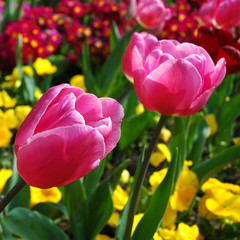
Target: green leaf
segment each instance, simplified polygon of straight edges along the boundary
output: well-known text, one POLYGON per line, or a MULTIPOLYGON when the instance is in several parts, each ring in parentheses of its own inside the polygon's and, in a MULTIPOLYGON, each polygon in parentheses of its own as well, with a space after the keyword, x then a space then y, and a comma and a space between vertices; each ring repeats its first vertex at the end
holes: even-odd
POLYGON ((239 116, 240 112, 240 94, 238 94, 233 97, 232 97, 230 101, 225 104, 221 109, 221 111, 218 119, 218 131, 222 131, 224 130, 232 124, 235 119, 239 116))
POLYGON ((216 156, 207 160, 204 161, 199 164, 192 169, 197 175, 199 180, 201 184, 206 181, 209 177, 213 176, 217 171, 221 170, 223 166, 227 164, 237 160, 240 159, 240 146, 232 146, 222 152, 216 156))
POLYGON ((85 236, 86 238, 86 223, 88 215, 87 210, 87 201, 86 194, 83 183, 82 184, 82 179, 80 179, 76 181, 69 184, 65 186, 65 195, 64 193, 67 208, 69 214, 72 231, 75 240, 76 239, 84 239, 85 236))
POLYGON ((112 22, 111 32, 110 41, 111 50, 112 52, 115 48, 120 39, 120 34, 118 28, 118 27, 115 21, 112 22))
POLYGON ((103 96, 107 94, 109 90, 113 86, 118 74, 121 70, 121 65, 123 54, 124 56, 125 49, 129 41, 132 34, 132 32, 128 31, 127 30, 124 36, 117 44, 115 48, 111 54, 109 55, 102 68, 99 76, 98 81, 101 87, 101 91, 103 96))
POLYGON ((139 115, 135 115, 128 118, 124 118, 122 122, 121 129, 121 137, 119 142, 119 146, 121 150, 125 149, 126 148, 136 140, 139 138, 139 137, 143 132, 146 126, 148 121, 148 116, 147 118, 148 113, 146 110, 143 114, 139 115))
POLYGON ((4 217, 3 220, 5 226, 11 233, 21 237, 25 240, 50 240, 54 239, 69 240, 67 236, 53 221, 41 214, 24 208, 15 208, 4 217))
POLYGON ((126 228, 127 221, 128 215, 129 210, 132 197, 134 186, 135 188, 136 181, 138 177, 142 163, 144 159, 145 153, 145 148, 143 148, 139 161, 137 167, 135 174, 134 179, 132 186, 131 191, 127 204, 126 204, 122 213, 119 218, 116 230, 115 239, 118 240, 122 240, 124 237, 125 232, 126 228))
POLYGON ((86 87, 88 92, 90 92, 98 96, 100 96, 98 87, 92 71, 90 59, 89 49, 87 41, 85 41, 82 53, 82 59, 83 75, 84 73, 86 87))
MULTIPOLYGON (((87 237, 86 239, 94 239, 100 232, 106 224, 113 212, 113 205, 111 188, 110 181, 105 181, 100 184, 96 190, 91 196, 89 200, 88 211, 89 212, 89 216, 88 221, 86 225, 87 237)), ((80 239, 82 238, 77 238, 80 239)))
POLYGON ((178 160, 178 151, 176 148, 176 150, 173 157, 171 162, 166 176, 162 182, 157 188, 154 193, 149 207, 147 211, 139 223, 131 239, 134 240, 141 240, 152 239, 152 238, 154 234, 160 226, 163 217, 171 194, 174 182, 176 169, 178 160))
POLYGON ((174 180, 177 180, 181 172, 183 165, 183 164, 186 159, 186 144, 185 131, 184 122, 183 118, 179 117, 174 117, 173 120, 172 131, 172 135, 170 143, 170 149, 172 153, 175 152, 175 149, 178 149, 178 164, 176 172, 176 179, 174 180))

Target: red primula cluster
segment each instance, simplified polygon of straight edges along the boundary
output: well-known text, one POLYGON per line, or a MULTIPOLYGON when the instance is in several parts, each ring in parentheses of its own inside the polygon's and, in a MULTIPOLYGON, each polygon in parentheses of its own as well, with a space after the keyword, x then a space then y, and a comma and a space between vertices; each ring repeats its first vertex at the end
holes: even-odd
POLYGON ((15 55, 18 35, 21 34, 23 38, 23 61, 26 65, 29 61, 33 61, 38 57, 46 57, 57 52, 60 48, 62 53, 66 55, 67 59, 76 60, 77 58, 76 54, 80 54, 86 38, 89 44, 90 53, 94 55, 105 56, 110 52, 110 33, 113 20, 118 24, 119 31, 122 35, 129 26, 129 21, 126 19, 127 5, 123 0, 119 5, 114 1, 102 0, 98 1, 94 0, 89 3, 83 3, 78 0, 60 0, 55 10, 51 7, 39 6, 32 8, 27 4, 23 4, 22 10, 23 10, 22 18, 17 21, 11 22, 6 24, 3 32, 0 36, 0 61, 4 63, 0 66, 1 70, 6 69, 12 69, 15 65, 15 55))

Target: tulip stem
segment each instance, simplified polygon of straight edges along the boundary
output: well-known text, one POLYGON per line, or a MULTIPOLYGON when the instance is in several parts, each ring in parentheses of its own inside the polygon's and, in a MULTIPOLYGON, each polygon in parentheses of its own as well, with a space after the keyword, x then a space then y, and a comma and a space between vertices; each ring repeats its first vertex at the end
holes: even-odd
POLYGON ((129 92, 133 87, 133 84, 128 84, 127 86, 123 91, 118 98, 115 99, 119 102, 121 102, 121 101, 129 92))
POLYGON ((140 193, 145 177, 149 164, 151 155, 155 147, 159 137, 160 132, 165 122, 166 122, 167 116, 161 116, 161 117, 156 128, 148 148, 145 154, 143 162, 140 169, 139 174, 137 178, 135 186, 133 190, 128 216, 125 233, 124 238, 124 240, 130 240, 133 222, 134 216, 135 215, 139 197, 140 193))
POLYGON ((0 203, 0 214, 8 204, 17 194, 26 184, 24 180, 21 177, 20 179, 10 191, 8 192, 0 203))

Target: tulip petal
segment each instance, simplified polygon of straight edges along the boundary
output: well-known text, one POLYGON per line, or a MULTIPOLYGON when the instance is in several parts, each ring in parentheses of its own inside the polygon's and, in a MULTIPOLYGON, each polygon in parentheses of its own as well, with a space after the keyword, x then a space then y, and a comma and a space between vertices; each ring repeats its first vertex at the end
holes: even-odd
POLYGON ((215 87, 219 86, 220 82, 221 83, 225 76, 226 72, 226 62, 224 58, 223 58, 219 60, 216 65, 215 68, 214 72, 211 75, 211 87, 215 87))
POLYGON ((18 131, 16 136, 14 145, 15 147, 15 153, 17 154, 20 144, 24 143, 28 138, 32 136, 39 121, 47 109, 48 107, 54 99, 61 91, 63 89, 69 86, 68 84, 64 84, 54 87, 50 88, 40 99, 36 104, 25 120, 20 127, 18 131))
POLYGON ((103 116, 106 118, 109 117, 111 118, 112 128, 112 130, 110 134, 104 139, 106 147, 106 149, 105 156, 115 147, 120 138, 121 132, 120 126, 121 126, 122 119, 124 115, 124 111, 122 106, 116 100, 109 98, 105 97, 99 99, 102 105, 103 116))
POLYGON ((99 161, 105 155, 105 146, 103 137, 99 132, 88 126, 84 125, 73 125, 75 126, 53 129, 40 133, 39 133, 28 139, 26 143, 20 146, 17 155, 18 162, 17 163, 18 171, 23 178, 29 185, 41 188, 49 188, 55 186, 62 186, 74 181, 84 176, 91 170, 98 165, 99 161))
POLYGON ((171 114, 181 115, 181 111, 191 104, 198 94, 202 84, 202 80, 201 77, 196 69, 192 64, 185 60, 179 59, 178 60, 174 59, 175 60, 169 60, 160 65, 160 66, 149 74, 143 84, 144 90, 146 93, 144 101, 146 102, 148 101, 152 103, 152 110, 161 112, 164 115, 173 115, 171 114))
POLYGON ((87 93, 77 98, 75 109, 84 117, 86 124, 89 122, 97 121, 103 118, 102 112, 102 108, 101 104, 99 100, 96 96, 92 94, 87 93))

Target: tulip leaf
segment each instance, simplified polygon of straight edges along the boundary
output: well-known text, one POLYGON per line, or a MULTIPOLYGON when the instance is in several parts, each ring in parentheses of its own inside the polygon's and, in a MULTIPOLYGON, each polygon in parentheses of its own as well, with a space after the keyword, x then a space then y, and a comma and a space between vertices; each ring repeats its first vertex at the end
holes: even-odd
POLYGON ((131 192, 127 203, 125 206, 123 211, 119 218, 116 230, 115 238, 116 240, 120 240, 124 239, 124 236, 126 228, 127 221, 128 215, 129 210, 132 197, 134 186, 135 188, 136 181, 138 177, 142 163, 144 159, 145 153, 145 148, 143 148, 140 159, 139 160, 136 171, 134 176, 134 180, 131 188, 131 192))
POLYGON ((144 130, 147 125, 148 121, 148 116, 147 118, 148 113, 146 110, 143 114, 139 115, 134 115, 128 118, 124 118, 122 122, 121 129, 121 137, 119 142, 119 146, 121 150, 125 149, 131 144, 138 139, 138 137, 142 134, 144 130))
POLYGON ((98 78, 99 85, 101 86, 102 94, 102 95, 106 95, 111 88, 114 84, 117 77, 117 76, 121 70, 121 63, 123 55, 124 55, 125 49, 129 41, 132 34, 132 32, 126 30, 125 34, 121 40, 119 40, 119 41, 114 49, 108 57, 103 66, 101 70, 100 74, 98 78))
POLYGON ((177 180, 179 175, 180 175, 183 165, 184 162, 186 158, 186 143, 185 132, 184 119, 180 117, 175 117, 173 118, 172 135, 170 143, 170 149, 172 153, 175 152, 175 149, 178 148, 178 164, 176 172, 176 177, 175 181, 177 180))
POLYGON ((23 208, 15 208, 6 215, 3 219, 4 225, 9 232, 22 238, 25 240, 41 240, 43 239, 47 240, 58 239, 65 240, 69 240, 68 236, 50 219, 39 213, 38 212, 23 208))
POLYGON ((86 229, 87 209, 87 201, 85 189, 81 179, 78 180, 65 186, 65 199, 70 219, 71 226, 72 228, 72 232, 74 236, 74 239, 82 239, 84 235, 85 237, 86 235, 86 229))
MULTIPOLYGON (((110 181, 105 181, 100 184, 96 190, 91 196, 88 202, 88 221, 86 225, 87 237, 86 239, 95 239, 95 238, 100 232, 106 224, 108 220, 111 216, 113 212, 113 206, 110 181)), ((80 239, 82 238, 78 238, 76 239, 80 239)))
POLYGON ((221 153, 214 157, 204 161, 200 163, 192 169, 197 175, 200 183, 202 183, 212 176, 217 172, 222 169, 223 166, 227 164, 237 160, 240 159, 240 146, 238 145, 230 147, 229 148, 221 152, 221 153))
POLYGON ((178 150, 176 149, 173 156, 172 160, 169 166, 168 171, 166 176, 162 182, 157 188, 154 193, 152 197, 150 205, 148 209, 139 223, 132 237, 132 240, 139 240, 152 239, 152 238, 154 234, 160 226, 163 217, 171 194, 174 183, 176 168, 177 168, 178 156, 178 150))
POLYGON ((120 34, 118 28, 118 27, 115 21, 112 22, 111 32, 110 41, 111 50, 112 52, 115 48, 120 39, 120 34))
POLYGON ((233 97, 232 97, 230 101, 225 104, 221 109, 219 117, 218 125, 218 129, 219 131, 223 131, 232 124, 232 123, 240 114, 240 107, 239 109, 240 103, 240 94, 238 94, 233 97))
POLYGON ((94 76, 92 71, 90 59, 89 49, 87 41, 85 41, 82 53, 82 63, 83 75, 84 73, 86 87, 88 92, 92 93, 98 96, 99 96, 99 90, 94 76))

